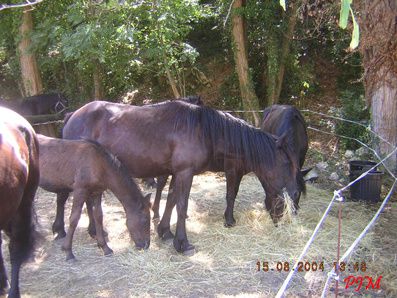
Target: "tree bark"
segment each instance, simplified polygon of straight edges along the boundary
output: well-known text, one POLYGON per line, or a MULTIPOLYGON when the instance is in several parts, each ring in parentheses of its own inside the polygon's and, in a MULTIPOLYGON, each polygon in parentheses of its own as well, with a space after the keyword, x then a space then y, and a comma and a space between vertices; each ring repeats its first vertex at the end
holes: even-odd
POLYGON ((236 11, 245 5, 245 0, 235 0, 232 5, 234 12, 232 18, 232 28, 233 46, 237 75, 238 73, 240 91, 244 110, 247 111, 245 114, 247 120, 253 121, 257 128, 260 124, 260 118, 258 113, 259 107, 258 99, 255 93, 249 70, 247 55, 245 22, 243 16, 239 15, 236 11), (251 110, 252 112, 247 112, 251 110))
POLYGON ((94 89, 94 99, 97 100, 103 100, 104 98, 104 93, 102 81, 102 69, 98 61, 95 65, 93 73, 94 89))
MULTIPOLYGON (((397 3, 395 0, 377 1, 366 0, 361 7, 361 17, 360 21, 361 37, 361 41, 360 50, 363 56, 364 74, 364 83, 367 102, 371 107, 373 130, 388 142, 380 141, 377 149, 384 157, 393 150, 397 145, 397 3)), ((386 162, 392 170, 397 171, 396 161, 397 154, 395 154, 386 162)))
POLYGON ((22 23, 19 29, 21 37, 21 40, 18 46, 20 60, 21 74, 22 79, 23 83, 25 96, 31 96, 36 95, 42 93, 43 88, 42 83, 41 77, 39 72, 37 63, 35 55, 30 51, 31 43, 30 34, 33 28, 33 24, 31 12, 30 7, 26 7, 24 11, 22 17, 22 23))
POLYGON ((276 86, 274 91, 273 104, 278 103, 283 83, 285 70, 285 66, 287 58, 290 52, 290 46, 295 28, 297 20, 297 14, 299 5, 292 0, 289 8, 288 19, 288 23, 287 30, 285 33, 283 38, 278 72, 276 80, 276 86))
POLYGON ((171 72, 167 66, 166 71, 166 75, 169 83, 173 92, 175 98, 180 98, 181 96, 179 91, 175 80, 171 73, 171 72))

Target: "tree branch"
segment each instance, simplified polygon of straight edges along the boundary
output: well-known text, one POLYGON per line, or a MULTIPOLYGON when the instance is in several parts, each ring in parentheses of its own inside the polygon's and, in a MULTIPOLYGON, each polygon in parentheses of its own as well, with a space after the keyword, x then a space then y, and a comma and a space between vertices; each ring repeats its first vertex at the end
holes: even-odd
POLYGON ((0 4, 0 11, 9 8, 18 8, 22 7, 31 6, 39 3, 45 1, 43 0, 37 0, 31 1, 27 0, 27 2, 16 4, 0 4))

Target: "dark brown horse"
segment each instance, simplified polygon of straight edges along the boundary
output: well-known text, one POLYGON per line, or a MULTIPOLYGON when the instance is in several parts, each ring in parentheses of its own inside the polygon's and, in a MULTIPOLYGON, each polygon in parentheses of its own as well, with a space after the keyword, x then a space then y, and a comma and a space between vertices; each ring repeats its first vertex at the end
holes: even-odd
MULTIPOLYGON (((127 227, 137 248, 142 249, 148 248, 150 243, 150 195, 144 197, 135 183, 130 177, 127 170, 116 157, 111 154, 100 145, 92 141, 82 140, 67 140, 50 138, 42 135, 38 135, 40 146, 40 167, 41 171, 40 186, 48 191, 57 193, 62 192, 68 193, 73 191, 73 202, 69 228, 62 248, 67 252, 67 260, 74 258, 72 251, 72 238, 78 222, 84 202, 88 200, 93 200, 93 217, 95 221, 97 244, 103 251, 105 255, 111 254, 112 250, 107 245, 103 232, 103 215, 101 205, 101 193, 109 188, 122 204, 126 213, 127 227)), ((63 230, 63 207, 62 214, 57 215, 63 230)))
POLYGON ((41 94, 24 98, 25 99, 10 101, 0 100, 0 105, 11 109, 15 111, 24 116, 35 115, 39 115, 55 113, 60 113, 64 112, 67 108, 69 103, 67 98, 63 94, 57 93, 51 93, 47 94, 41 94))
POLYGON ((6 108, 0 107, 0 295, 6 294, 8 282, 1 251, 1 231, 4 231, 10 238, 9 246, 11 265, 11 287, 9 293, 9 297, 20 297, 19 286, 19 273, 21 265, 28 259, 33 250, 35 236, 33 214, 33 203, 39 180, 39 157, 37 140, 34 131, 28 122, 18 114, 6 108))
POLYGON ((71 139, 85 138, 95 140, 112 152, 126 165, 132 177, 155 177, 172 174, 174 189, 172 199, 166 202, 170 208, 164 215, 158 227, 159 237, 172 236, 169 222, 172 208, 176 202, 178 217, 174 245, 175 249, 180 252, 186 252, 195 248, 189 244, 186 233, 185 222, 189 195, 193 176, 206 171, 211 163, 222 165, 224 169, 228 169, 228 175, 236 177, 236 172, 242 168, 255 173, 265 189, 271 203, 270 212, 275 222, 281 217, 284 209, 284 201, 280 196, 284 188, 293 199, 299 194, 298 165, 294 162, 283 138, 277 139, 227 114, 206 107, 193 105, 182 101, 175 101, 140 107, 97 101, 93 101, 74 112, 65 125, 63 132, 64 138, 71 139))
MULTIPOLYGON (((308 148, 308 138, 305 121, 298 109, 293 106, 287 105, 272 105, 264 110, 263 120, 261 126, 262 130, 277 136, 287 135, 288 144, 293 154, 291 155, 302 170, 308 148)), ((299 202, 300 194, 294 201, 295 210, 299 209, 299 202)), ((307 169, 300 172, 303 176, 312 169, 307 169)))

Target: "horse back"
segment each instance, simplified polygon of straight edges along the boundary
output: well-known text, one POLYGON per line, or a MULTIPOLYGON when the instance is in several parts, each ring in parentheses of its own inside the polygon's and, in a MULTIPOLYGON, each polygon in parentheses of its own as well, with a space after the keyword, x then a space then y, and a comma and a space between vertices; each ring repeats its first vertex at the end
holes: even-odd
MULTIPOLYGON (((99 101, 95 101, 85 105, 73 113, 65 125, 63 131, 63 139, 75 139, 84 138, 96 141, 119 158, 128 168, 132 176, 141 178, 169 174, 174 169, 179 169, 186 164, 197 161, 197 169, 201 168, 202 160, 206 154, 202 140, 192 137, 189 142, 185 142, 188 132, 176 128, 175 114, 166 103, 140 107, 99 101), (195 152, 188 156, 188 152, 195 152)), ((171 107, 183 109, 184 105, 191 105, 181 102, 174 102, 171 107)))

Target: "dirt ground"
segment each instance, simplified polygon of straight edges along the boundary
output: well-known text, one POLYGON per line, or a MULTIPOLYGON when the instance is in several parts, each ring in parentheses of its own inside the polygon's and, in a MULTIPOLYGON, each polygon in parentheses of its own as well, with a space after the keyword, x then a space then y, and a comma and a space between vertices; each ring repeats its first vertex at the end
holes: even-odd
MULTIPOLYGON (((84 212, 76 231, 73 248, 77 261, 66 262, 64 253, 61 249, 62 240, 54 241, 51 228, 55 213, 55 195, 40 189, 37 194, 36 208, 40 232, 44 238, 38 247, 34 260, 24 266, 21 272, 21 291, 23 297, 228 297, 274 297, 288 273, 284 271, 286 264, 291 268, 332 197, 332 193, 309 185, 307 197, 301 200, 301 209, 298 216, 278 227, 273 225, 267 212, 263 210, 263 190, 255 177, 251 175, 244 176, 236 202, 235 210, 236 226, 228 229, 223 226, 223 214, 225 206, 225 186, 224 177, 209 172, 194 178, 189 205, 187 231, 190 242, 196 246, 196 253, 189 257, 177 254, 170 243, 165 243, 159 240, 152 225, 151 247, 146 251, 137 251, 130 240, 125 225, 125 217, 122 207, 112 194, 107 193, 103 203, 105 228, 109 234, 109 245, 115 252, 106 258, 86 232, 88 221, 84 212), (263 262, 269 262, 269 272, 263 272, 263 262), (262 265, 258 272, 258 260, 262 265)), ((348 263, 366 262, 366 272, 344 272, 343 279, 348 275, 367 275, 375 278, 382 275, 380 290, 362 289, 356 294, 353 288, 342 292, 345 296, 364 295, 383 297, 396 296, 397 264, 396 255, 397 233, 388 227, 395 227, 397 222, 396 203, 384 212, 376 227, 364 240, 348 263)), ((311 269, 306 272, 298 272, 293 279, 287 292, 287 297, 319 297, 326 277, 336 256, 337 211, 334 207, 305 259, 311 264, 324 262, 324 271, 311 269)), ((355 202, 346 202, 343 207, 342 252, 351 244, 375 212, 378 205, 373 206, 355 202)), ((5 241, 3 249, 8 265, 8 255, 5 241)), ((174 212, 171 229, 175 228, 176 217, 174 212)), ((161 208, 165 206, 165 200, 161 201, 161 208)), ((68 217, 70 207, 70 201, 66 213, 68 217)))

